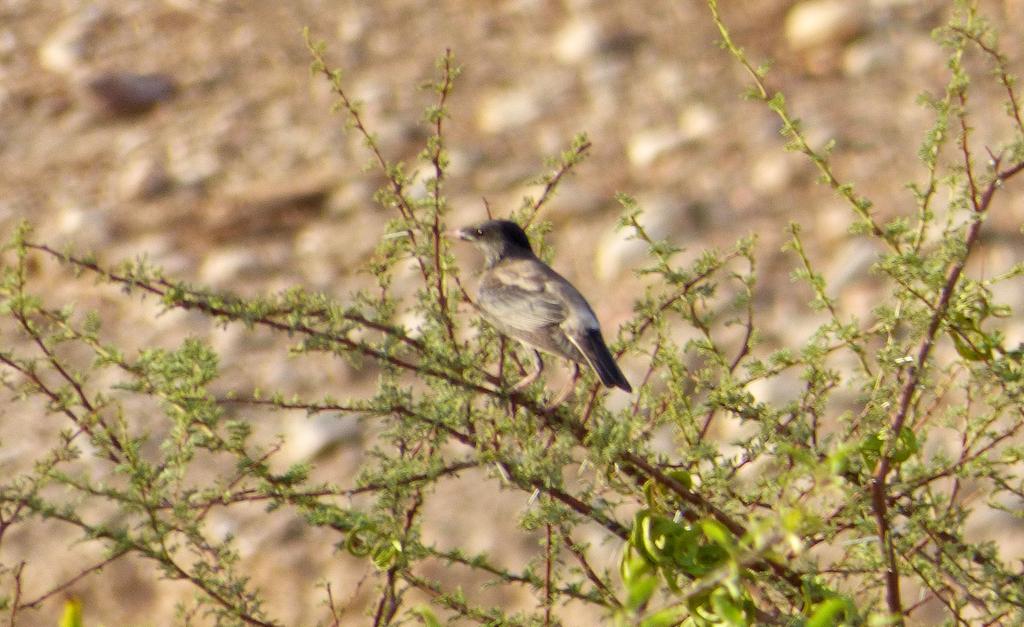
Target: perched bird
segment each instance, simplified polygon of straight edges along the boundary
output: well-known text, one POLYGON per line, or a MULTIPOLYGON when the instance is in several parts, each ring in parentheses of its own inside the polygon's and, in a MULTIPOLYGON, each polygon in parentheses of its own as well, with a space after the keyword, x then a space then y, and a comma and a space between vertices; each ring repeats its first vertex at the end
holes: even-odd
MULTIPOLYGON (((456 237, 474 243, 485 255, 485 267, 480 283, 477 304, 487 320, 501 332, 533 349, 535 370, 516 385, 514 389, 520 389, 536 380, 544 366, 539 350, 570 360, 574 365, 573 381, 579 375, 579 364, 587 364, 595 371, 606 387, 618 387, 628 392, 633 390, 604 342, 598 320, 588 303, 573 285, 535 256, 525 233, 518 224, 506 220, 493 220, 456 230, 456 237)), ((559 403, 570 394, 573 380, 569 384, 553 405, 559 403)))

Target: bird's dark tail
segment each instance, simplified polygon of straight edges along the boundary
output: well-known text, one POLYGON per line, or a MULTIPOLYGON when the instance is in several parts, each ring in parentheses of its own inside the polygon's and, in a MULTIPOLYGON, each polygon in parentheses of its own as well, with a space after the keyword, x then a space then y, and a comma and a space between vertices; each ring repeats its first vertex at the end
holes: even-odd
POLYGON ((598 328, 584 331, 581 335, 578 347, 606 387, 618 387, 628 392, 632 392, 631 386, 618 366, 606 345, 598 328))

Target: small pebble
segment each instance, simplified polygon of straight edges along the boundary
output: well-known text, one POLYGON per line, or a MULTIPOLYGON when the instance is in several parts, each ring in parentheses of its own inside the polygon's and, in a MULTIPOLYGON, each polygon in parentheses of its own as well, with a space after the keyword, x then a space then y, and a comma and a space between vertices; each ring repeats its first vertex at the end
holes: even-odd
POLYGON ((162 160, 147 157, 134 160, 129 163, 121 173, 118 184, 119 196, 124 200, 151 200, 165 193, 172 187, 172 181, 162 160))
POLYGON ((678 122, 683 141, 693 142, 705 139, 713 135, 719 129, 719 122, 718 115, 713 108, 703 103, 694 103, 686 107, 680 114, 678 122))
POLYGON ((245 248, 228 248, 211 250, 207 255, 199 270, 200 279, 204 282, 218 286, 223 286, 228 284, 245 272, 259 266, 259 258, 252 248, 245 248))
POLYGON ((574 19, 564 26, 555 36, 553 47, 553 53, 556 59, 565 64, 574 64, 582 61, 593 54, 600 44, 600 28, 593 19, 574 19))
POLYGON ((650 165, 659 158, 677 148, 686 141, 683 133, 677 129, 668 127, 643 130, 634 134, 630 140, 627 149, 627 155, 630 162, 634 167, 641 169, 650 165))
POLYGON ((842 58, 842 67, 844 74, 850 77, 862 77, 891 65, 894 60, 893 49, 890 44, 883 42, 864 41, 851 43, 844 52, 842 58))
POLYGON ((786 41, 791 49, 801 52, 816 48, 831 48, 838 49, 862 32, 866 24, 864 11, 858 4, 844 0, 806 0, 795 5, 787 14, 784 29, 786 41))
POLYGON ((169 75, 161 73, 149 74, 140 74, 129 72, 107 72, 94 77, 88 81, 87 86, 90 91, 109 113, 119 116, 130 116, 144 113, 152 109, 158 104, 174 97, 177 91, 177 85, 169 75))
POLYGON ((534 94, 524 89, 517 90, 505 90, 485 96, 477 112, 477 125, 480 130, 487 133, 499 133, 527 125, 540 115, 541 110, 534 94))
POLYGON ((794 171, 794 163, 791 155, 774 151, 759 158, 754 162, 750 174, 750 184, 759 194, 771 194, 780 192, 786 188, 792 180, 794 171))
POLYGON ((98 24, 105 15, 103 11, 94 7, 76 13, 63 22, 47 37, 38 50, 39 63, 45 69, 60 74, 69 74, 78 69, 88 55, 89 45, 98 24))

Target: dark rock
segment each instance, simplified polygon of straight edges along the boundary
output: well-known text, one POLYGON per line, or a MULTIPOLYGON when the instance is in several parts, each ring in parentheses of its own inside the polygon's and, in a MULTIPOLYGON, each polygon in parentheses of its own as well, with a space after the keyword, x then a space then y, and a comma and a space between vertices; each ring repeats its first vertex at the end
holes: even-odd
POLYGON ((158 104, 174 97, 177 91, 177 85, 169 75, 160 73, 148 74, 140 74, 128 72, 107 72, 90 79, 87 84, 89 90, 101 103, 107 111, 114 115, 121 116, 139 115, 152 109, 158 104))

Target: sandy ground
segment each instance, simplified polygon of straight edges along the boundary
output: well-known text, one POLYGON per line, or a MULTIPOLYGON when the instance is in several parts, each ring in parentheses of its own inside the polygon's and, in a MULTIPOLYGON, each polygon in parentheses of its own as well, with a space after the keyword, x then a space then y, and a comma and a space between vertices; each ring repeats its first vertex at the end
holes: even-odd
MULTIPOLYGON (((448 139, 452 161, 447 187, 454 226, 484 217, 482 197, 501 215, 540 189, 530 181, 544 171, 544 159, 566 148, 575 132, 586 131, 594 145, 589 158, 563 185, 544 216, 554 223, 555 266, 589 294, 614 294, 593 301, 606 329, 627 318, 641 286, 629 272, 642 257, 615 232, 617 191, 638 197, 651 231, 687 249, 687 256, 753 232, 760 235, 763 317, 784 344, 812 318, 805 305, 810 296, 788 280, 796 260, 780 252, 789 220, 802 224, 817 260, 851 312, 867 312, 875 301, 868 269, 876 249, 846 233, 850 209, 819 184, 811 164, 783 150, 776 118, 766 108, 743 99, 744 72, 718 48, 708 12, 699 2, 493 1, 296 1, 102 0, 97 2, 0 0, 0 228, 29 217, 42 241, 94 252, 107 263, 144 255, 174 276, 250 295, 297 285, 343 298, 362 281, 357 271, 389 217, 371 202, 381 176, 365 168, 368 158, 359 136, 346 132, 326 83, 310 76, 302 27, 323 40, 389 158, 414 163, 426 133, 421 114, 433 96, 416 87, 435 74, 435 60, 449 47, 464 70, 452 97, 448 139), (156 82, 129 86, 144 91, 141 103, 114 96, 118 73, 158 74, 156 82)), ((784 90, 813 142, 837 141, 836 170, 875 201, 882 217, 913 211, 905 183, 925 177, 914 155, 931 118, 915 101, 921 90, 940 93, 946 80, 943 53, 928 34, 946 19, 946 3, 893 0, 861 1, 836 24, 821 18, 802 33, 786 23, 792 1, 723 3, 735 37, 757 60, 774 60, 770 83, 784 90)), ((361 393, 374 378, 332 361, 289 363, 277 338, 214 329, 199 316, 157 313, 153 303, 130 300, 45 264, 37 277, 53 299, 101 310, 109 337, 128 346, 173 345, 189 333, 210 337, 222 355, 225 387, 276 389, 302 393, 361 393)), ((257 508, 222 523, 240 535, 243 560, 267 595, 271 615, 289 624, 314 624, 327 618, 318 581, 329 581, 355 625, 374 588, 363 566, 329 550, 337 536, 301 527, 286 512, 267 517, 257 508)), ((161 580, 148 564, 129 558, 74 586, 93 625, 169 624, 186 587, 161 580)), ((0 560, 32 559, 25 576, 29 596, 40 593, 100 555, 92 545, 67 546, 74 533, 51 524, 6 537, 0 560)), ((453 519, 444 530, 513 564, 536 551, 535 539, 515 534, 511 522, 527 503, 523 494, 488 490, 472 493, 473 504, 494 516, 488 526, 453 519)), ((361 461, 359 426, 339 429, 295 414, 258 427, 262 435, 288 434, 287 459, 302 460, 332 437, 343 444, 317 462, 319 475, 341 481, 361 461)), ((1019 258, 1024 193, 1011 189, 997 206, 983 262, 994 272, 1019 258)), ((51 430, 43 423, 14 426, 15 413, 0 414, 1 469, 51 430)), ((981 76, 974 107, 991 113, 977 122, 977 135, 996 144, 1006 126, 995 103, 1000 91, 981 76)), ((1007 0, 986 7, 1007 32, 1024 26, 1021 4, 1007 0)), ((467 500, 466 482, 441 488, 436 515, 467 500)), ((23 624, 53 624, 62 600, 57 596, 23 624)), ((492 589, 482 599, 532 608, 532 597, 507 599, 492 589)), ((1005 42, 1020 71, 1022 40, 1005 42)), ((603 567, 614 567, 615 549, 609 546, 603 567)), ((1005 298, 1017 308, 1023 292, 1005 298)))

